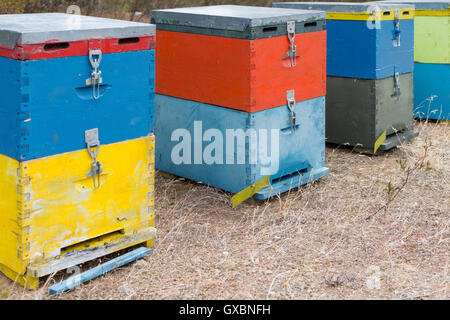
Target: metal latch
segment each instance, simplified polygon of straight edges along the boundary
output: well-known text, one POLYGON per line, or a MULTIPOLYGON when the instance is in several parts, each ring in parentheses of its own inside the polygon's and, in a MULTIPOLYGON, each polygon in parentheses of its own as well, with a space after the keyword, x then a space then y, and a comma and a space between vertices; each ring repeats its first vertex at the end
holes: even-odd
POLYGON ((399 25, 400 21, 399 16, 399 11, 397 10, 395 10, 395 16, 394 20, 395 26, 394 34, 393 45, 395 47, 399 47, 400 45, 400 29, 399 25))
POLYGON ((87 177, 93 177, 94 191, 100 187, 100 174, 103 172, 102 165, 97 159, 99 153, 100 143, 98 135, 98 128, 85 131, 85 140, 89 154, 93 160, 91 164, 91 170, 88 172, 87 177))
POLYGON ((95 99, 99 99, 100 97, 100 85, 103 81, 101 75, 102 73, 99 69, 102 58, 102 50, 98 49, 93 50, 89 49, 89 60, 93 69, 94 69, 91 74, 90 78, 86 80, 86 85, 88 86, 92 85, 93 89, 93 98, 95 99))
POLYGON ((287 98, 287 104, 290 113, 288 122, 291 126, 291 129, 293 133, 295 130, 296 122, 295 103, 296 105, 295 96, 295 90, 288 90, 286 94, 287 98))
POLYGON ((296 33, 295 26, 296 28, 296 22, 294 21, 288 21, 287 24, 287 33, 288 39, 290 43, 289 48, 289 50, 286 55, 290 58, 291 65, 292 67, 296 66, 296 45, 294 44, 296 33))
POLYGON ((401 92, 400 91, 400 85, 399 76, 399 72, 395 72, 394 79, 394 92, 392 96, 395 97, 396 97, 397 100, 399 100, 401 92))

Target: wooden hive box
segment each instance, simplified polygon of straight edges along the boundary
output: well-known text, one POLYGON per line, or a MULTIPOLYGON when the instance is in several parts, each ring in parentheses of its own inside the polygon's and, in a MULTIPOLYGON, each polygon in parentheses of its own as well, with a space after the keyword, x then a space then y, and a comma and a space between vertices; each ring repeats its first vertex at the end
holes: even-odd
POLYGON ((156 84, 156 92, 164 95, 250 112, 254 112, 286 105, 286 90, 295 90, 297 102, 324 96, 325 92, 325 67, 326 43, 325 16, 323 12, 240 6, 211 6, 161 10, 152 10, 151 21, 157 25, 156 84), (291 44, 296 46, 295 55, 293 52, 291 44), (289 39, 288 32, 291 36, 292 44, 289 39))
POLYGON ((450 80, 450 5, 448 1, 443 1, 433 0, 429 1, 417 0, 398 0, 396 1, 383 1, 380 3, 394 3, 415 5, 414 39, 414 116, 417 118, 442 120, 446 121, 450 120, 450 80))
POLYGON ((265 199, 292 189, 327 175, 330 171, 325 165, 325 98, 321 97, 299 102, 293 101, 292 112, 287 105, 251 113, 157 94, 155 100, 155 115, 157 119, 155 129, 158 139, 156 147, 156 168, 195 181, 231 192, 237 193, 256 183, 265 177, 270 176, 270 185, 253 195, 258 199, 265 199), (291 122, 293 113, 295 120, 291 122))
POLYGON ((3 97, 0 107, 0 153, 17 160, 28 160, 78 150, 85 148, 84 131, 99 128, 101 142, 108 144, 141 137, 153 131, 154 61, 155 26, 151 25, 116 20, 56 13, 45 14, 0 15, 0 70, 3 75, 0 79, 0 89, 3 97), (94 70, 100 71, 98 81, 93 79, 94 70), (100 60, 97 70, 92 64, 100 60))

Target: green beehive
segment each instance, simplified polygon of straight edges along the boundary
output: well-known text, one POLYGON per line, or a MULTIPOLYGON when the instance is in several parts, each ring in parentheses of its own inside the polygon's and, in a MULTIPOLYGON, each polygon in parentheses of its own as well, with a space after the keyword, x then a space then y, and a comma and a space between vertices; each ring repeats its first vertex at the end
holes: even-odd
POLYGON ((442 120, 450 120, 450 5, 449 1, 435 0, 390 0, 371 3, 376 5, 390 3, 394 4, 396 3, 411 4, 415 6, 414 41, 414 116, 418 118, 442 120))
POLYGON ((324 10, 327 14, 327 82, 326 105, 326 134, 327 142, 336 144, 353 146, 356 150, 368 153, 375 153, 379 150, 389 150, 418 134, 413 127, 413 76, 414 64, 413 60, 414 6, 402 4, 332 2, 274 2, 273 6, 283 8, 314 10, 324 10))

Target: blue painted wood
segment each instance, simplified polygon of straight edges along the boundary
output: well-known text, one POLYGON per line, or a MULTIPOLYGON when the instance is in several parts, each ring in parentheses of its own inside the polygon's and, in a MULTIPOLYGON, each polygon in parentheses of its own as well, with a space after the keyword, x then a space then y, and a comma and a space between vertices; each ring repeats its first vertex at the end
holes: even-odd
POLYGON ((92 96, 92 86, 86 86, 85 80, 90 77, 92 70, 88 57, 84 56, 28 61, 19 61, 0 57, 0 70, 4 76, 0 77, 0 91, 2 98, 0 105, 0 153, 18 160, 28 160, 86 148, 84 133, 86 129, 99 128, 100 143, 107 144, 145 136, 155 128, 153 119, 154 111, 154 50, 104 54, 99 68, 102 72, 103 82, 100 99, 94 100, 92 96))
POLYGON ((414 78, 414 116, 417 118, 429 119, 450 120, 450 64, 415 63, 414 78))
POLYGON ((49 294, 52 295, 61 293, 74 288, 82 283, 86 282, 104 274, 107 272, 124 265, 130 263, 151 253, 152 253, 152 250, 144 247, 140 247, 119 257, 113 259, 107 262, 89 270, 79 274, 71 277, 61 282, 54 285, 49 288, 49 294))
POLYGON ((156 161, 156 168, 170 173, 222 189, 234 193, 241 191, 267 174, 263 172, 262 168, 268 168, 259 157, 257 163, 250 163, 249 156, 251 147, 248 138, 245 143, 245 162, 238 164, 236 142, 231 153, 226 152, 226 131, 240 129, 245 132, 249 129, 255 129, 261 138, 260 129, 267 129, 267 133, 270 143, 265 144, 270 154, 272 144, 270 129, 279 129, 279 161, 278 170, 271 173, 272 187, 264 189, 256 194, 254 198, 265 199, 326 175, 330 172, 325 166, 325 98, 321 97, 296 103, 295 108, 297 118, 295 131, 290 130, 288 106, 282 106, 254 113, 250 113, 156 94, 155 99, 155 111, 156 161), (203 158, 195 163, 195 143, 204 152, 213 139, 206 141, 197 138, 193 128, 196 121, 201 121, 203 135, 210 129, 216 129, 222 137, 223 155, 218 157, 219 161, 209 164, 203 158), (172 142, 172 135, 176 129, 184 129, 188 131, 191 141, 190 145, 191 163, 185 163, 177 164, 173 162, 172 149, 184 139, 174 137, 172 142), (226 164, 226 157, 231 155, 234 159, 233 164, 226 164))
MULTIPOLYGON (((401 40, 401 45, 395 48, 392 42, 394 38, 395 26, 393 20, 380 21, 380 28, 374 28, 371 22, 356 20, 339 20, 327 19, 327 76, 333 76, 366 79, 380 79, 393 76, 396 71, 401 74, 413 72, 414 19, 401 19, 399 24, 401 40)), ((355 13, 367 11, 371 4, 365 3, 346 3, 336 2, 332 3, 316 2, 280 2, 272 4, 275 7, 297 9, 325 10, 331 12, 342 12, 355 13)), ((401 5, 396 7, 408 7, 408 5, 401 5)))
POLYGON ((395 72, 399 72, 400 74, 412 72, 414 68, 413 59, 414 55, 413 50, 413 26, 414 22, 411 18, 410 20, 400 20, 401 42, 400 47, 394 47, 392 43, 394 28, 394 21, 380 21, 381 29, 368 29, 366 21, 334 20, 327 20, 327 76, 335 76, 368 79, 381 79, 393 76, 395 72))

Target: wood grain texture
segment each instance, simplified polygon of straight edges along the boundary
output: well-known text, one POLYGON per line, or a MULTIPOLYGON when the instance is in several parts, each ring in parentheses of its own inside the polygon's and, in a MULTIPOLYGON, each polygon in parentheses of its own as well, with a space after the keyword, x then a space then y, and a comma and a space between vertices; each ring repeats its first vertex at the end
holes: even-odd
POLYGON ((141 247, 109 261, 87 271, 69 278, 69 279, 63 281, 50 287, 49 290, 50 295, 61 293, 68 290, 72 289, 81 284, 104 274, 114 269, 132 262, 149 254, 153 251, 147 248, 141 247))
POLYGON ((289 59, 286 55, 289 49, 289 42, 286 36, 255 40, 248 40, 200 35, 157 30, 156 75, 156 92, 162 94, 179 98, 250 112, 255 112, 284 105, 286 104, 286 90, 295 89, 296 101, 303 101, 325 95, 326 49, 326 31, 321 31, 301 34, 296 36, 295 41, 297 48, 297 63, 296 67, 291 67, 289 59))
POLYGON ((100 188, 94 190, 92 177, 87 177, 92 161, 86 149, 23 162, 19 162, 6 156, 0 156, 0 191, 9 197, 0 197, 0 230, 3 235, 0 239, 0 263, 19 275, 25 276, 27 271, 33 271, 31 276, 38 277, 70 266, 88 258, 82 251, 95 252, 96 248, 103 248, 95 256, 99 256, 140 243, 148 242, 154 235, 154 179, 154 135, 142 138, 101 146, 98 159, 102 164, 104 171, 101 176, 100 188))

